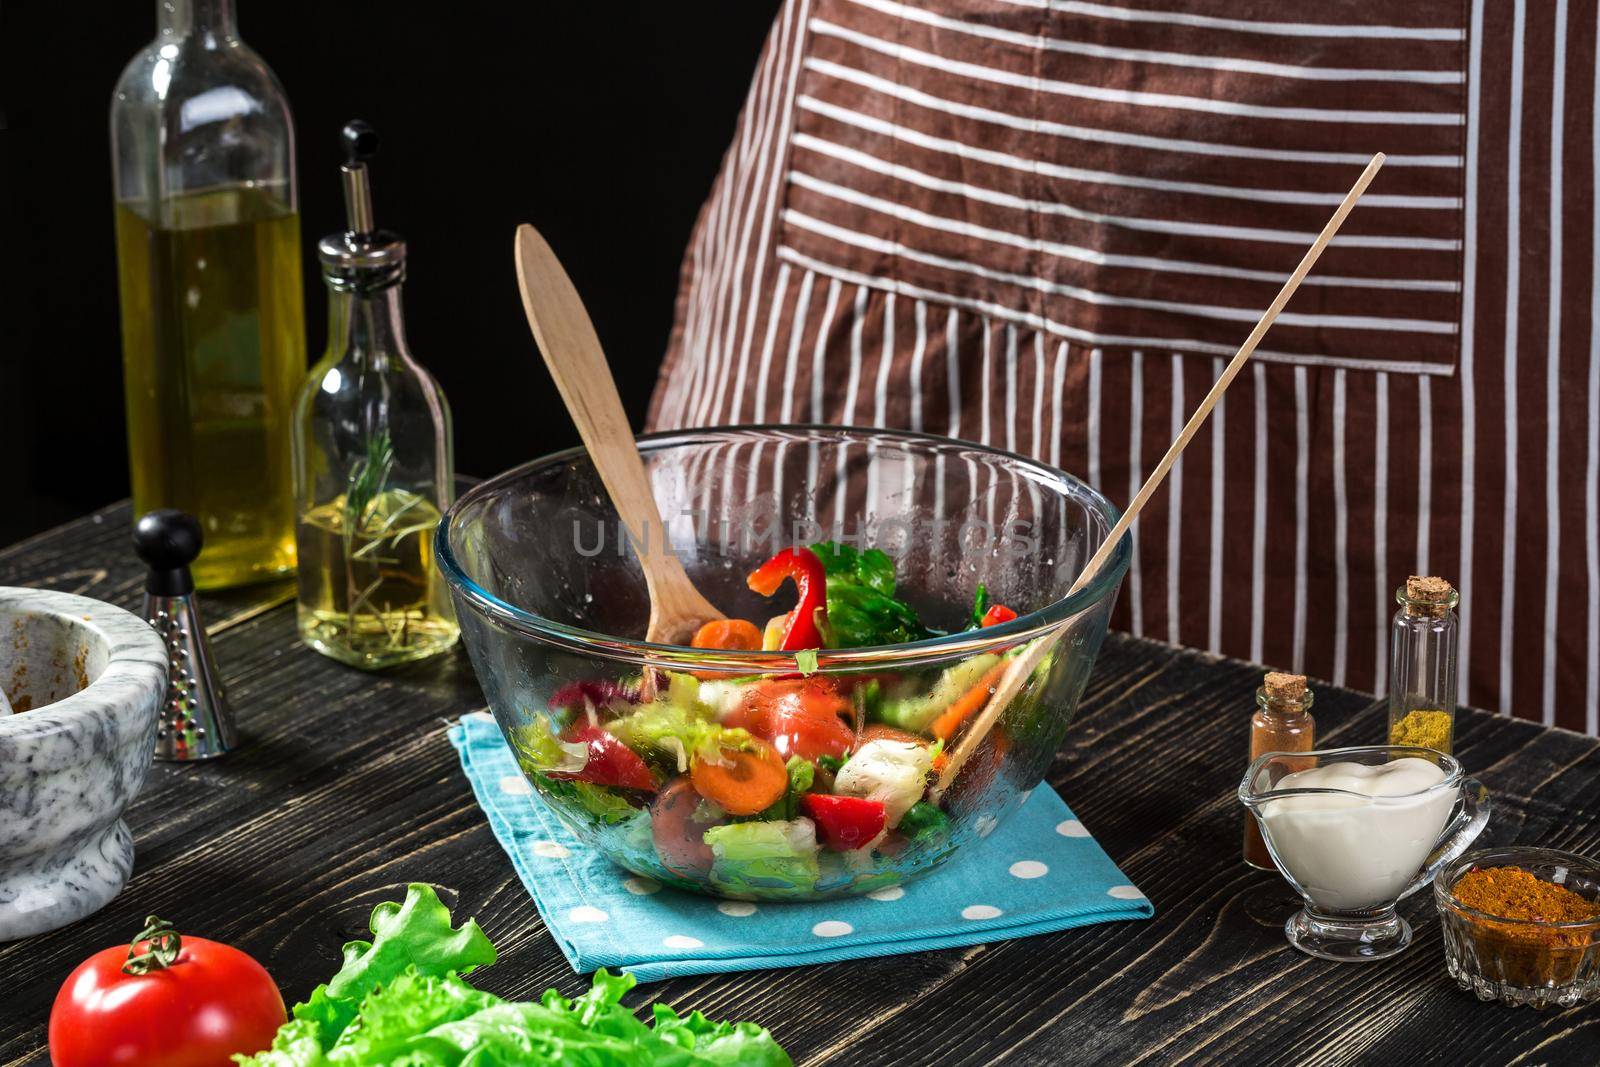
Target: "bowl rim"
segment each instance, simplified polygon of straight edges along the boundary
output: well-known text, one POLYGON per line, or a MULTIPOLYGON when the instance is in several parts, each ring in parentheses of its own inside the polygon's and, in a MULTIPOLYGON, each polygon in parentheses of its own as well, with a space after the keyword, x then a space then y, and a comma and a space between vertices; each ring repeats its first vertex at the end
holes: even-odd
MULTIPOLYGON (((1519 856, 1560 861, 1564 866, 1584 868, 1600 880, 1600 861, 1564 850, 1540 846, 1504 845, 1484 848, 1466 853, 1451 862, 1435 877, 1434 890, 1436 907, 1446 907, 1478 920, 1507 925, 1558 930, 1591 931, 1600 930, 1600 917, 1560 922, 1499 916, 1465 904, 1456 897, 1453 890, 1454 883, 1469 869, 1491 856, 1502 858, 1519 856)), ((1500 866, 1521 866, 1519 862, 1508 860, 1500 866)))
MULTIPOLYGON (((167 683, 168 659, 163 639, 147 621, 115 604, 74 593, 28 587, 0 586, 0 616, 12 616, 24 611, 52 617, 72 628, 92 633, 106 645, 106 666, 83 688, 49 704, 0 718, 0 746, 36 745, 72 731, 81 731, 85 714, 105 714, 115 729, 112 755, 131 742, 146 747, 145 763, 153 756, 156 724, 167 683)), ((39 773, 53 772, 104 757, 106 753, 79 746, 56 746, 30 753, 30 762, 7 765, 0 760, 0 782, 6 782, 13 767, 39 773)))
POLYGON ((1341 795, 1382 803, 1409 800, 1447 789, 1460 788, 1467 779, 1463 765, 1452 754, 1421 746, 1378 744, 1297 751, 1277 750, 1265 752, 1250 763, 1237 790, 1238 800, 1247 807, 1258 806, 1267 802, 1306 795, 1341 795), (1446 776, 1434 784, 1403 794, 1374 795, 1332 787, 1300 787, 1259 791, 1254 786, 1255 781, 1270 762, 1279 757, 1322 759, 1328 757, 1374 754, 1380 752, 1392 754, 1399 752, 1411 757, 1445 761, 1440 764, 1446 776))
MULTIPOLYGON (((450 546, 450 530, 461 513, 487 495, 534 470, 584 457, 588 449, 580 445, 535 458, 476 484, 453 503, 436 527, 433 551, 450 587, 475 609, 501 625, 572 650, 609 659, 656 665, 678 665, 733 676, 804 670, 794 652, 708 650, 618 637, 550 620, 494 596, 464 573, 450 546)), ((1132 560, 1131 533, 1125 533, 1101 575, 1081 590, 1003 624, 976 631, 961 631, 915 642, 818 651, 814 671, 862 669, 891 662, 900 665, 943 662, 1009 646, 1040 637, 1115 593, 1132 560)), ((1112 529, 1122 514, 1110 500, 1086 482, 1060 469, 1017 453, 961 439, 913 431, 807 424, 751 424, 734 426, 669 430, 637 435, 635 441, 646 452, 718 438, 746 439, 757 436, 784 436, 790 443, 856 437, 907 445, 937 445, 986 454, 1027 468, 1043 482, 1068 487, 1072 494, 1085 496, 1112 529)))

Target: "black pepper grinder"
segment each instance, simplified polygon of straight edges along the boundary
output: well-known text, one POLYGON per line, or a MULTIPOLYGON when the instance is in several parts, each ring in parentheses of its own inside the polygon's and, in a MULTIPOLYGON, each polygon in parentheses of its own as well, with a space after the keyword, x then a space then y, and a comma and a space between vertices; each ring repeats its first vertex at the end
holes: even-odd
POLYGON ((174 509, 149 511, 136 522, 133 538, 135 551, 147 568, 143 615, 163 639, 169 660, 168 686, 157 729, 156 758, 174 761, 204 760, 225 754, 237 745, 237 736, 223 689, 215 673, 211 652, 194 595, 194 583, 189 567, 202 549, 202 530, 195 517, 174 509))

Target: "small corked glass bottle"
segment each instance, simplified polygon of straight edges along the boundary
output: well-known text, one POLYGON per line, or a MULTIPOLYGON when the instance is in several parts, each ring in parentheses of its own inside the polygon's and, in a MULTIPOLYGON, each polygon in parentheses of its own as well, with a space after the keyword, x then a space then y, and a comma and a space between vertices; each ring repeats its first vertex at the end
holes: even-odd
POLYGON ((1458 621, 1456 610, 1460 596, 1446 579, 1430 576, 1411 576, 1396 592, 1398 607, 1392 625, 1388 743, 1434 749, 1447 754, 1452 752, 1454 720, 1457 701, 1458 621))
MULTIPOLYGON (((1268 672, 1256 694, 1257 709, 1251 719, 1250 762, 1269 752, 1306 752, 1314 749, 1315 723, 1310 711, 1314 698, 1303 675, 1268 672)), ((1273 871, 1276 867, 1262 837, 1256 818, 1246 813, 1243 858, 1252 867, 1273 871)), ((1290 770, 1308 769, 1313 761, 1308 758, 1303 765, 1298 761, 1285 762, 1290 770)))

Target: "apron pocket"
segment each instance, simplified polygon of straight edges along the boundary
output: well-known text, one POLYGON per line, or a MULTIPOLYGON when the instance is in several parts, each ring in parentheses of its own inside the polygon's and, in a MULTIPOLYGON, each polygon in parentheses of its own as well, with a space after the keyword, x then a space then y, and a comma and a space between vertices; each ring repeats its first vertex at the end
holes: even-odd
POLYGON ((1374 151, 1388 152, 1388 164, 1272 330, 1258 359, 1403 372, 1452 374, 1459 348, 1466 37, 1462 4, 1423 0, 1398 11, 1379 0, 1325 6, 1316 12, 1329 23, 1271 22, 1224 17, 1228 4, 1214 3, 1217 15, 997 0, 952 0, 920 8, 893 0, 818 0, 812 11, 788 148, 778 257, 819 273, 977 312, 1086 345, 1216 355, 1233 353, 1374 151))

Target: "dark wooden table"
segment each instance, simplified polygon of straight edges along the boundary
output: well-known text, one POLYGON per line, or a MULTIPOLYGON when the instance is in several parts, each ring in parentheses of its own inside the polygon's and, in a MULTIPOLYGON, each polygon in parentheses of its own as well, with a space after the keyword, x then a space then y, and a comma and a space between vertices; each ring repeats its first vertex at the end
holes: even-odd
MULTIPOLYGON (((992 945, 789 970, 679 979, 636 989, 634 1006, 655 1000, 764 1023, 802 1064, 1292 1063, 1593 1064, 1600 1061, 1600 1005, 1545 1013, 1478 1003, 1445 976, 1437 920, 1424 893, 1404 909, 1418 930, 1415 946, 1398 958, 1373 965, 1335 965, 1300 955, 1285 944, 1281 924, 1294 905, 1279 881, 1239 862, 1240 810, 1234 799, 1259 667, 1113 635, 1097 664, 1081 714, 1049 779, 1158 910, 1153 921, 1104 925, 992 945)), ((90 951, 123 942, 154 912, 192 932, 239 945, 267 964, 291 1003, 335 971, 342 942, 364 934, 370 909, 414 880, 436 883, 457 916, 475 915, 502 953, 474 982, 499 995, 530 999, 552 984, 571 996, 589 983, 570 971, 480 814, 445 735, 446 721, 483 705, 465 653, 375 676, 339 666, 297 642, 289 590, 275 586, 207 597, 213 644, 248 746, 218 763, 190 766, 156 765, 129 816, 138 849, 133 878, 121 895, 99 914, 64 930, 0 947, 0 1064, 46 1064, 46 1016, 59 982, 90 951)), ((1600 741, 1476 712, 1462 713, 1456 752, 1494 793, 1495 812, 1482 842, 1536 842, 1591 854, 1600 850, 1600 741)), ((0 584, 52 587, 137 608, 141 577, 127 547, 129 510, 121 504, 0 552, 0 584)), ((1365 744, 1381 737, 1381 708, 1368 696, 1318 686, 1316 712, 1323 740, 1365 744)))

